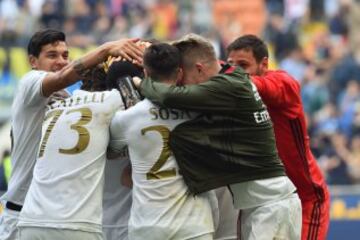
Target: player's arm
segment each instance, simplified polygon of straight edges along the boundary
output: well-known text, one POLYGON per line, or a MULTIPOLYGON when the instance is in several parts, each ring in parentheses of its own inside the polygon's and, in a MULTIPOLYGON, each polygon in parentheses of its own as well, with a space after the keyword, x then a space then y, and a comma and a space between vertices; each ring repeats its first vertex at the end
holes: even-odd
POLYGON ((103 62, 110 56, 116 57, 120 56, 130 61, 134 60, 139 63, 143 62, 142 61, 143 50, 135 44, 138 39, 123 39, 118 41, 108 42, 88 53, 79 59, 73 62, 66 66, 61 70, 57 72, 53 73, 48 73, 45 77, 42 82, 42 95, 46 97, 50 96, 52 93, 64 88, 74 83, 80 79, 86 79, 88 78, 92 68, 93 68, 98 64, 103 62))
POLYGON ((292 104, 298 104, 299 102, 300 87, 298 83, 286 73, 282 71, 269 71, 262 76, 251 76, 251 79, 256 86, 261 97, 265 104, 269 107, 283 107, 288 106, 292 104))
POLYGON ((207 113, 219 113, 230 112, 236 109, 236 103, 234 100, 234 88, 231 83, 220 75, 217 75, 206 82, 199 84, 177 86, 154 81, 149 78, 142 81, 140 85, 140 91, 144 96, 153 102, 169 108, 175 108, 207 113))

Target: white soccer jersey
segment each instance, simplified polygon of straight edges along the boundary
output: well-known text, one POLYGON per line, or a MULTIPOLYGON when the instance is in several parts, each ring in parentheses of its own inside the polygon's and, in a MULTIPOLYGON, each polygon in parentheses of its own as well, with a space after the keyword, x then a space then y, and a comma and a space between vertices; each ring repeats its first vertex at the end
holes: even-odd
POLYGON ((34 169, 32 181, 21 212, 18 226, 28 226, 73 229, 92 232, 101 232, 102 214, 102 206, 105 160, 106 151, 109 139, 109 124, 114 114, 123 104, 118 90, 104 92, 93 92, 77 91, 72 97, 62 101, 55 102, 47 113, 43 126, 43 135, 39 147, 38 157, 34 169))
POLYGON ((12 115, 11 122, 13 141, 13 145, 11 157, 12 169, 12 174, 8 186, 8 190, 2 197, 3 200, 10 201, 22 206, 32 178, 33 168, 36 160, 36 156, 41 136, 41 129, 44 116, 46 110, 47 98, 42 96, 42 81, 48 72, 33 70, 26 74, 21 80, 15 97, 12 106, 12 115))
POLYGON ((123 171, 130 163, 127 152, 126 150, 118 159, 110 160, 106 161, 105 170, 105 181, 103 201, 103 230, 106 240, 126 240, 128 235, 128 223, 130 215, 130 211, 132 202, 131 189, 122 185, 121 182, 121 176, 123 171))
POLYGON ((129 223, 129 239, 165 240, 170 239, 189 239, 206 234, 211 234, 214 230, 213 221, 209 199, 209 193, 194 196, 188 192, 188 189, 178 171, 178 166, 169 148, 168 141, 170 131, 177 125, 191 118, 188 112, 171 109, 159 108, 146 99, 128 110, 123 112, 117 112, 110 126, 111 138, 110 147, 116 150, 122 149, 124 145, 128 145, 130 158, 132 166, 133 192, 133 203, 129 223))

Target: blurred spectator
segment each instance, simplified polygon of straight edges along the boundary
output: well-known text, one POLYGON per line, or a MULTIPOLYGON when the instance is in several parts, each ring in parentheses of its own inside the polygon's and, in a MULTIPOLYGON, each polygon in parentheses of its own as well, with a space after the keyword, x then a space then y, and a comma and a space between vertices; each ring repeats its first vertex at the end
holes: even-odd
POLYGON ((331 99, 333 102, 337 102, 338 100, 339 95, 346 86, 349 81, 351 80, 355 80, 359 82, 360 82, 360 59, 356 60, 353 54, 349 53, 342 59, 332 68, 330 77, 329 82, 330 80, 331 99))
POLYGON ((40 21, 43 27, 48 28, 60 29, 62 25, 63 19, 63 14, 61 11, 60 5, 53 1, 46 1, 42 6, 42 11, 40 21))
POLYGON ((357 101, 354 105, 354 112, 352 120, 351 129, 351 133, 350 137, 353 137, 355 135, 360 135, 360 101, 357 101))
POLYGON ((92 14, 90 6, 87 4, 85 0, 77 0, 75 5, 73 6, 75 7, 73 12, 74 16, 73 15, 77 31, 84 34, 88 33, 90 31, 88 30, 92 28, 92 25, 95 20, 95 16, 92 14))
POLYGON ((348 27, 347 23, 348 19, 350 5, 342 4, 339 8, 339 10, 332 15, 329 20, 329 28, 331 33, 336 35, 340 35, 347 36, 348 32, 348 27))
POLYGON ((320 156, 319 160, 320 166, 323 170, 328 183, 336 185, 342 185, 351 184, 351 180, 348 171, 347 165, 343 158, 339 156, 338 151, 342 152, 346 145, 346 140, 345 136, 339 133, 334 133, 324 138, 325 144, 327 147, 323 150, 323 154, 320 156))
POLYGON ((268 12, 271 14, 275 14, 283 16, 284 12, 284 1, 282 0, 268 0, 266 1, 268 12))
MULTIPOLYGON (((304 109, 306 113, 313 117, 316 112, 321 110, 329 100, 329 93, 326 87, 326 77, 325 72, 321 69, 315 68, 317 67, 313 65, 309 65, 307 69, 304 72, 302 91, 301 91, 304 109)), ((324 118, 329 118, 330 116, 329 114, 324 118)), ((327 106, 333 109, 331 105, 327 106)))
POLYGON ((152 24, 152 32, 155 38, 158 39, 172 39, 174 38, 176 34, 175 33, 177 25, 177 6, 174 1, 168 0, 158 0, 156 4, 152 7, 151 12, 151 16, 154 18, 152 24))
POLYGON ((360 183, 360 135, 356 135, 351 139, 350 148, 348 149, 344 149, 344 156, 343 156, 347 164, 347 167, 348 171, 353 183, 360 183))
POLYGON ((201 33, 209 31, 211 27, 213 24, 212 14, 211 5, 211 1, 209 0, 194 0, 192 6, 192 11, 191 11, 193 23, 193 30, 197 33, 201 33))
POLYGON ((303 17, 308 10, 309 4, 309 0, 284 0, 284 4, 285 10, 284 15, 286 23, 287 22, 291 25, 298 20, 303 17))
POLYGON ((284 57, 290 53, 290 51, 298 47, 298 43, 297 38, 294 32, 293 31, 294 29, 289 28, 285 23, 285 19, 281 16, 276 14, 271 16, 270 17, 269 21, 268 34, 269 41, 272 42, 275 50, 275 56, 278 61, 281 61, 284 57))
MULTIPOLYGON (((147 12, 142 13, 140 12, 132 12, 131 17, 131 21, 129 31, 129 36, 135 38, 143 38, 148 37, 148 36, 153 29, 150 28, 152 28, 151 23, 153 20, 147 12)), ((157 36, 154 32, 154 37, 157 38, 157 37, 161 38, 161 34, 157 36)))
POLYGON ((106 37, 106 41, 107 41, 124 38, 127 36, 128 20, 124 17, 120 15, 114 18, 113 23, 106 37))
POLYGON ((297 80, 298 80, 300 84, 302 83, 307 67, 303 54, 302 49, 299 47, 293 48, 295 49, 290 50, 289 54, 285 56, 285 58, 279 63, 280 69, 286 71, 297 80))

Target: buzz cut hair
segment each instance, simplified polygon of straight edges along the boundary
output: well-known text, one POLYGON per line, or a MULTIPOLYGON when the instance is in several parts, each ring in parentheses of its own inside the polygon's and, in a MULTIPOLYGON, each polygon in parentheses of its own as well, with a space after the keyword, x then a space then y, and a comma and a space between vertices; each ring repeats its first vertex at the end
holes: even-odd
POLYGON ((183 68, 187 69, 193 67, 195 63, 199 61, 208 62, 212 62, 217 61, 215 51, 213 46, 209 40, 199 35, 191 33, 184 36, 180 39, 172 42, 171 44, 176 47, 179 51, 181 55, 181 64, 183 68))

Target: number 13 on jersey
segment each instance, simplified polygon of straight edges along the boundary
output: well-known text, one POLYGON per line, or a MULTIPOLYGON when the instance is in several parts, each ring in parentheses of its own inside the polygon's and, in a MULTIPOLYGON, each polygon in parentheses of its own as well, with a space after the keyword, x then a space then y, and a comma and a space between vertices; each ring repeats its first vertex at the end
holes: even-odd
MULTIPOLYGON (((88 124, 92 119, 92 111, 88 108, 79 108, 77 109, 73 109, 64 113, 67 115, 78 112, 82 115, 79 120, 73 124, 68 127, 72 130, 75 130, 78 134, 78 140, 77 144, 73 147, 69 149, 65 149, 59 148, 59 153, 66 154, 78 154, 85 150, 89 143, 90 139, 90 135, 88 130, 84 125, 88 124)), ((38 157, 41 158, 44 154, 49 137, 53 129, 60 117, 64 111, 63 109, 59 109, 51 112, 45 117, 45 122, 51 120, 46 130, 41 142, 38 157)))

